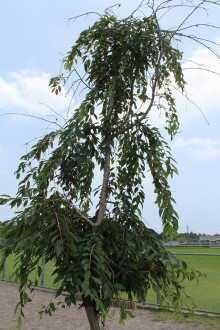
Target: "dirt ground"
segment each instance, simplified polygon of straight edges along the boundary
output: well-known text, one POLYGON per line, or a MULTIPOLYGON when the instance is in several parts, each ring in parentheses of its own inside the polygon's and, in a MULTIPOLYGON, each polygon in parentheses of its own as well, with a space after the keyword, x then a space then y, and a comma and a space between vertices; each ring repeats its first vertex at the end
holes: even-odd
MULTIPOLYGON (((57 310, 54 312, 52 317, 45 315, 40 321, 38 313, 41 309, 43 305, 47 305, 53 296, 53 292, 40 290, 35 290, 31 296, 32 301, 27 304, 24 309, 25 319, 23 319, 22 328, 24 330, 69 330, 90 330, 84 308, 79 308, 80 304, 75 307, 67 308, 63 309, 58 306, 57 310)), ((177 330, 199 330, 212 329, 202 325, 196 326, 192 324, 179 323, 173 320, 168 320, 164 322, 157 322, 153 321, 153 312, 148 310, 142 310, 136 309, 132 311, 136 318, 127 320, 125 326, 118 324, 119 318, 119 308, 112 308, 110 314, 114 311, 115 315, 112 319, 108 320, 106 328, 108 330, 118 329, 139 330, 151 329, 152 330, 162 329, 177 330)), ((14 309, 18 301, 18 285, 0 281, 0 330, 8 330, 15 329, 18 315, 14 315, 14 309)))

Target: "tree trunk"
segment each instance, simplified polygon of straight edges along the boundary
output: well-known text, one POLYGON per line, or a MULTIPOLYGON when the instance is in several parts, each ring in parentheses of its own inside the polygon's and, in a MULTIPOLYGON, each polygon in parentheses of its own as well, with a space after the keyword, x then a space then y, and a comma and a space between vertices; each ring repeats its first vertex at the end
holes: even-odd
POLYGON ((110 169, 110 154, 109 150, 110 146, 110 142, 108 141, 106 144, 106 148, 108 148, 108 150, 105 154, 105 163, 104 168, 103 183, 101 193, 99 208, 98 216, 96 225, 97 225, 101 224, 104 218, 105 210, 106 206, 106 202, 107 194, 108 184, 110 169))
POLYGON ((131 302, 132 300, 132 295, 130 291, 128 294, 128 298, 131 302))
POLYGON ((89 299, 83 299, 83 301, 85 308, 87 316, 90 326, 90 330, 100 330, 100 327, 95 308, 91 300, 89 299))
MULTIPOLYGON (((104 219, 105 210, 106 206, 106 202, 108 185, 110 169, 110 154, 111 142, 109 139, 106 143, 105 161, 104 166, 103 182, 102 187, 100 198, 99 210, 96 225, 100 225, 104 219)), ((114 105, 115 89, 116 77, 114 76, 113 75, 110 90, 110 102, 108 110, 108 115, 110 116, 113 110, 114 105)))

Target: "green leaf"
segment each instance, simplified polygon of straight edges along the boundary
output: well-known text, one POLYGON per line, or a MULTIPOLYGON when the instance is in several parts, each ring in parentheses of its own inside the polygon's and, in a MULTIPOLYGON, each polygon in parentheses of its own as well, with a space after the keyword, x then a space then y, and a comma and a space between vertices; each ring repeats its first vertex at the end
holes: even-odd
POLYGON ((71 251, 75 253, 76 251, 77 253, 77 249, 75 244, 72 243, 74 242, 71 242, 67 245, 70 247, 71 251))
POLYGON ((63 287, 61 287, 57 289, 55 294, 55 298, 56 298, 62 293, 63 289, 63 287))
POLYGON ((28 297, 27 293, 24 293, 23 296, 24 304, 27 304, 28 302, 28 297))
POLYGON ((126 310, 127 315, 131 318, 135 318, 135 317, 131 312, 131 311, 126 310))
POLYGON ((125 289, 123 285, 119 283, 115 283, 113 284, 116 289, 123 290, 125 289))
POLYGON ((137 210, 140 217, 142 216, 142 213, 140 209, 138 208, 137 210))
POLYGON ((21 305, 21 304, 20 300, 16 305, 14 310, 14 314, 16 314, 19 306, 21 305))
POLYGON ((73 232, 69 232, 69 234, 73 239, 74 241, 78 242, 78 239, 77 234, 76 236, 73 232))
POLYGON ((19 199, 17 202, 17 207, 19 207, 22 203, 22 199, 19 199))
POLYGON ((92 276, 91 278, 97 283, 101 286, 102 284, 101 280, 96 277, 92 276))
POLYGON ((20 330, 22 325, 22 320, 20 316, 19 315, 17 322, 16 328, 20 330))
POLYGON ((87 270, 85 273, 84 280, 87 281, 88 281, 91 276, 91 274, 90 270, 87 270))
POLYGON ((0 205, 5 205, 3 204, 9 203, 7 202, 11 199, 6 199, 0 198, 0 205))
POLYGON ((53 304, 55 303, 50 303, 50 305, 49 305, 51 310, 54 312, 56 309, 55 305, 53 304))
POLYGON ((58 257, 62 255, 63 251, 63 247, 61 241, 57 241, 55 247, 56 252, 57 256, 58 257))

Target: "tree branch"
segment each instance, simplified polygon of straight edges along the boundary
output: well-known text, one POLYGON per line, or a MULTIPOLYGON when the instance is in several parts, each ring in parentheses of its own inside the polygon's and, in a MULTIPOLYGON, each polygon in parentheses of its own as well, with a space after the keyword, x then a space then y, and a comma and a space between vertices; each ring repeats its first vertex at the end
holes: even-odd
POLYGON ((69 23, 72 19, 74 21, 78 18, 85 16, 88 16, 90 14, 95 14, 99 16, 100 17, 101 17, 103 16, 96 12, 88 12, 83 14, 82 14, 69 18, 68 18, 65 20, 69 23))
POLYGON ((75 212, 76 212, 80 219, 86 222, 92 226, 93 228, 95 225, 95 224, 81 213, 77 207, 72 203, 68 200, 65 199, 66 203, 67 201, 68 203, 75 212))
POLYGON ((61 128, 62 128, 61 125, 60 125, 56 122, 55 122, 45 119, 44 118, 33 115, 20 113, 13 113, 9 112, 11 113, 4 113, 0 115, 0 117, 7 115, 18 115, 22 116, 29 117, 37 119, 53 124, 55 124, 61 128))

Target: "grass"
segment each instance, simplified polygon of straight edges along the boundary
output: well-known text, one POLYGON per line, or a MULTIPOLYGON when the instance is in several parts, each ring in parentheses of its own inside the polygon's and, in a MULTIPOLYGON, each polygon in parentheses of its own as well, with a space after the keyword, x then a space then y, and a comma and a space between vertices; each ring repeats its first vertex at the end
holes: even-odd
POLYGON ((164 322, 168 320, 172 319, 181 323, 193 323, 195 326, 202 325, 210 327, 213 329, 219 329, 220 327, 220 316, 212 316, 204 314, 202 315, 191 315, 193 314, 185 313, 180 315, 176 315, 176 314, 165 309, 159 309, 157 310, 153 310, 153 315, 152 320, 156 322, 164 322))
MULTIPOLYGON (((185 280, 184 283, 186 290, 190 295, 192 297, 197 309, 203 310, 210 311, 220 312, 220 256, 196 255, 176 255, 177 258, 186 262, 188 266, 192 268, 200 271, 207 276, 200 278, 198 285, 195 281, 189 281, 185 280)), ((175 254, 175 252, 180 253, 192 253, 215 254, 220 254, 220 248, 194 247, 169 247, 168 250, 175 254)))
MULTIPOLYGON (((190 295, 192 297, 197 309, 209 311, 220 312, 220 256, 192 255, 176 255, 177 258, 186 261, 189 267, 196 269, 206 274, 207 277, 201 277, 198 284, 194 281, 188 281, 186 280, 183 282, 185 289, 190 295)), ((220 248, 188 247, 169 247, 168 250, 174 253, 191 253, 220 254, 220 248)), ((55 276, 50 276, 54 270, 54 264, 51 262, 45 265, 44 286, 47 287, 53 287, 53 280, 55 276)), ((6 275, 5 279, 14 281, 12 274, 13 272, 14 256, 8 256, 6 264, 6 275)), ((147 296, 147 302, 152 303, 156 303, 156 293, 151 289, 150 289, 147 296)), ((38 280, 40 286, 41 280, 37 275, 35 271, 31 275, 31 280, 38 280)), ((126 295, 122 294, 122 298, 127 299, 126 295)), ((0 278, 2 278, 2 273, 0 273, 0 278)))
POLYGON ((184 246, 186 247, 181 246, 177 246, 171 247, 171 246, 166 248, 167 250, 172 252, 173 253, 177 252, 178 253, 198 253, 215 254, 220 254, 220 247, 206 247, 200 246, 202 247, 198 247, 184 246))

